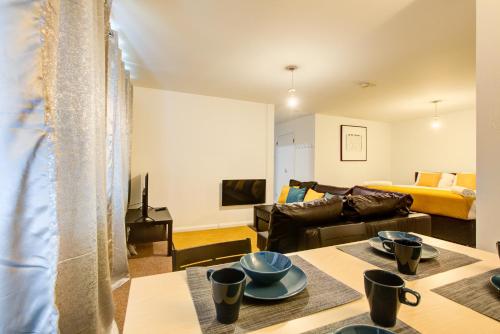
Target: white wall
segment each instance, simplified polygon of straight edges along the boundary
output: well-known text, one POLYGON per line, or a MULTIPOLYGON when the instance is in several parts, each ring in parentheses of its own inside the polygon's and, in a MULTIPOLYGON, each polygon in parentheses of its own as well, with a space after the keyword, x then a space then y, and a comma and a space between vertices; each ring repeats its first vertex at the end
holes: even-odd
POLYGON ((390 180, 391 176, 391 127, 388 123, 333 116, 328 115, 316 114, 315 121, 315 160, 314 164, 315 178, 319 183, 340 186, 352 186, 368 180, 390 180), (367 161, 363 162, 359 161, 340 161, 340 125, 358 125, 367 127, 367 161))
POLYGON ((132 144, 132 176, 149 171, 150 203, 154 206, 168 206, 174 220, 174 231, 246 224, 252 222, 253 212, 252 206, 232 207, 220 207, 220 183, 224 179, 267 178, 266 200, 272 202, 274 150, 274 106, 265 104, 152 89, 135 87, 132 144))
POLYGON ((494 251, 496 241, 500 239, 499 207, 500 203, 500 78, 500 18, 500 0, 476 0, 476 74, 477 96, 477 166, 478 186, 477 217, 477 244, 478 248, 494 251))
POLYGON ((440 115, 441 125, 440 129, 434 129, 430 126, 432 119, 431 117, 392 123, 392 181, 396 184, 410 184, 414 182, 414 172, 420 171, 465 172, 476 172, 476 114, 474 110, 470 110, 440 115))
POLYGON ((280 136, 293 133, 293 136, 295 140, 295 144, 299 145, 306 144, 314 145, 315 135, 315 114, 311 115, 305 116, 288 121, 276 124, 275 131, 276 138, 277 140, 280 136))

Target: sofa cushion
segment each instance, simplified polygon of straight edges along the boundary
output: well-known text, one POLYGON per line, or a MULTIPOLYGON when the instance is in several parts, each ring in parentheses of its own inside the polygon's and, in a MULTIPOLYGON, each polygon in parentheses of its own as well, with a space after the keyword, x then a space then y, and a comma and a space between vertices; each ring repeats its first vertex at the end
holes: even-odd
POLYGON ((307 188, 300 188, 290 187, 286 200, 286 203, 290 203, 301 202, 303 201, 306 193, 307 188))
POLYGON ((304 198, 304 202, 307 202, 323 198, 325 194, 323 193, 317 192, 312 189, 308 189, 306 194, 304 198))
POLYGON ((271 212, 267 250, 284 253, 296 251, 298 247, 299 231, 305 227, 314 225, 316 226, 328 224, 334 224, 341 219, 342 205, 342 197, 336 197, 331 199, 320 199, 315 201, 289 204, 282 205, 276 204, 271 212))
MULTIPOLYGON (((294 188, 290 186, 283 186, 281 192, 277 201, 277 202, 282 204, 286 203, 289 192, 291 188, 294 188)), ((296 186, 295 188, 297 188, 296 186)))
POLYGON ((411 195, 394 192, 390 192, 356 186, 356 187, 351 188, 351 194, 347 195, 344 204, 343 212, 344 216, 349 219, 364 218, 378 216, 387 216, 392 214, 407 215, 409 214, 413 199, 411 195))
POLYGON ((343 206, 343 201, 340 196, 336 196, 330 199, 319 199, 314 201, 289 204, 285 205, 277 205, 276 210, 284 214, 305 226, 312 225, 317 225, 330 224, 340 220, 343 206))

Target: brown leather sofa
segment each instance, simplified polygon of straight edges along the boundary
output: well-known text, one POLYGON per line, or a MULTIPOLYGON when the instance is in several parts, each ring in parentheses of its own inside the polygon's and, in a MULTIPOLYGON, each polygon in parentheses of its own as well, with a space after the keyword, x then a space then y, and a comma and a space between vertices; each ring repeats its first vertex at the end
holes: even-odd
POLYGON ((281 205, 277 204, 254 206, 254 228, 257 232, 257 244, 259 249, 275 251, 285 253, 363 240, 376 236, 378 231, 385 230, 396 230, 431 235, 431 220, 429 215, 420 213, 413 213, 408 210, 412 203, 412 197, 404 194, 375 191, 363 187, 343 188, 317 185, 310 182, 308 186, 318 191, 328 189, 338 192, 333 198, 317 200, 312 202, 281 205))

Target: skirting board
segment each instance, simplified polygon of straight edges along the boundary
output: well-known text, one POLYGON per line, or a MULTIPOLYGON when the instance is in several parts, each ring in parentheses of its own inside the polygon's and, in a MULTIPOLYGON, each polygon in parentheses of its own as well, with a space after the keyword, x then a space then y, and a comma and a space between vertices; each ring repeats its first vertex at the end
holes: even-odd
POLYGON ((223 228, 227 228, 241 226, 247 226, 254 223, 252 222, 254 221, 240 221, 238 222, 233 222, 214 224, 201 225, 191 226, 184 226, 176 227, 174 221, 173 231, 174 233, 179 232, 185 232, 194 231, 205 230, 223 228))

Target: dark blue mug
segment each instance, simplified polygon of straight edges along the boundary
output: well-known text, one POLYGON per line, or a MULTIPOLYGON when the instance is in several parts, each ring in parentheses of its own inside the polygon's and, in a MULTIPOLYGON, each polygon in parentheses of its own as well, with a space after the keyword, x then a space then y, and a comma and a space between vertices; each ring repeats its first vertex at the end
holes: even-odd
POLYGON ((398 239, 391 241, 385 240, 381 243, 386 250, 391 250, 395 257, 397 263, 398 271, 401 273, 408 275, 416 275, 418 266, 421 258, 422 250, 422 245, 420 242, 408 239, 398 239))
POLYGON ((229 324, 233 323, 238 319, 242 298, 244 294, 246 283, 246 275, 242 270, 234 268, 224 268, 219 270, 209 269, 207 272, 207 279, 211 282, 212 294, 216 310, 216 317, 219 322, 225 324, 229 324))
POLYGON ((404 280, 397 275, 383 270, 374 269, 376 270, 369 270, 364 272, 364 281, 365 291, 370 307, 370 315, 373 322, 378 325, 386 327, 391 327, 395 325, 397 318, 397 314, 402 303, 411 306, 416 306, 419 304, 421 297, 419 293, 413 290, 406 288, 404 280), (411 294, 415 297, 415 301, 411 301, 407 299, 407 294, 411 294))

